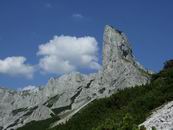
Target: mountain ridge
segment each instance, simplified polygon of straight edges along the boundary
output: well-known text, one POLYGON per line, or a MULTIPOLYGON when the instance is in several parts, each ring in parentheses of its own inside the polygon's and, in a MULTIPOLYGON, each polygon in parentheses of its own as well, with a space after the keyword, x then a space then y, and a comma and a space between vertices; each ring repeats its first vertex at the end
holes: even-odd
POLYGON ((103 41, 103 58, 102 69, 95 73, 87 75, 75 72, 61 76, 58 78, 53 78, 49 80, 47 84, 43 87, 39 88, 39 90, 34 92, 32 90, 26 91, 20 91, 22 92, 4 90, 0 89, 0 125, 2 128, 2 130, 16 129, 34 120, 44 120, 50 118, 54 116, 61 117, 59 121, 52 126, 56 126, 60 122, 66 122, 69 115, 74 115, 76 111, 80 110, 81 108, 97 98, 107 97, 113 94, 119 89, 123 89, 127 87, 132 87, 138 85, 146 84, 150 79, 150 71, 144 69, 136 60, 133 55, 132 50, 130 46, 127 38, 123 32, 119 31, 108 25, 105 26, 103 41))

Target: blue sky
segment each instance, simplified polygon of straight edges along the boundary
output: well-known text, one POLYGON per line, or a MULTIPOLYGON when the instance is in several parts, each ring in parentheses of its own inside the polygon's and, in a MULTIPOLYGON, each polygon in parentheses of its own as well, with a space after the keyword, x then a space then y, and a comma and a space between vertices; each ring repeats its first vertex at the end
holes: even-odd
MULTIPOLYGON (((97 62, 101 64, 102 41, 104 25, 109 24, 121 30, 126 33, 133 48, 134 53, 139 62, 147 68, 157 71, 161 69, 165 60, 173 58, 173 7, 173 1, 169 0, 114 0, 28 0, 0 0, 0 63, 2 68, 0 70, 0 86, 12 88, 14 89, 23 87, 29 85, 35 85, 37 86, 45 84, 50 77, 60 76, 62 67, 67 65, 70 70, 76 70, 85 73, 95 72, 99 67, 97 62), (61 54, 57 54, 57 51, 45 51, 50 46, 55 46, 60 49, 69 50, 65 45, 65 49, 59 43, 64 43, 72 40, 73 46, 80 42, 85 47, 83 52, 72 54, 75 49, 67 55, 65 53, 61 54), (57 62, 46 64, 50 60, 46 57, 54 58, 54 53, 56 53, 55 59, 60 55, 62 64, 58 64, 59 60, 57 62), (77 63, 74 61, 81 59, 80 54, 87 56, 83 62, 77 63), (71 58, 70 63, 62 61, 65 55, 66 58, 71 58), (92 51, 86 50, 87 42, 90 46, 92 51), (10 66, 3 68, 2 65, 6 65, 7 61, 10 66), (60 67, 54 66, 56 63, 60 67), (17 71, 21 67, 21 72, 17 71), (57 73, 53 73, 54 70, 57 73)), ((63 71, 68 72, 68 69, 63 71)))

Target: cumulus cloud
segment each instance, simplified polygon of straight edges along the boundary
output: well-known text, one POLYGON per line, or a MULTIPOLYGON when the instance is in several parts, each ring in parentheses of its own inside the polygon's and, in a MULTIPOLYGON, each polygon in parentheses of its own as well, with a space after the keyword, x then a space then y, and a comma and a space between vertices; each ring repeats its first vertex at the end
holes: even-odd
POLYGON ((97 56, 98 48, 96 39, 93 37, 85 36, 87 37, 78 37, 80 38, 69 36, 65 36, 61 35, 63 36, 54 36, 54 38, 47 43, 43 44, 39 46, 39 50, 37 54, 41 56, 42 56, 39 62, 39 66, 46 72, 55 73, 60 74, 76 70, 83 67, 85 68, 98 69, 100 68, 100 65, 98 64, 98 60, 97 56))
POLYGON ((2 74, 6 74, 14 76, 19 75, 26 76, 28 78, 32 78, 33 76, 34 71, 34 67, 28 64, 25 64, 26 58, 21 56, 17 57, 13 57, 15 56, 11 57, 8 57, 3 60, 0 59, 0 73, 2 74))

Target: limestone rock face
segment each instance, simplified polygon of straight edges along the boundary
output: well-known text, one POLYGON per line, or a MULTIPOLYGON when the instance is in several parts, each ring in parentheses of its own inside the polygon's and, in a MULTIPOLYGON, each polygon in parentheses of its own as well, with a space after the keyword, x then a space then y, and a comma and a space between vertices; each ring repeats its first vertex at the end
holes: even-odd
POLYGON ((173 128, 173 101, 169 102, 169 103, 164 105, 153 112, 151 116, 143 123, 140 125, 144 125, 147 129, 148 130, 152 130, 152 127, 154 127, 158 130, 172 130, 173 128))
POLYGON ((66 74, 58 78, 52 78, 48 81, 47 85, 43 86, 36 90, 19 91, 14 91, 1 88, 0 91, 0 129, 5 130, 15 129, 24 125, 29 122, 33 120, 43 120, 57 115, 61 118, 51 126, 53 127, 57 125, 68 120, 82 108, 95 99, 109 96, 113 93, 115 93, 118 89, 122 89, 126 87, 132 87, 136 85, 146 84, 150 78, 148 74, 149 72, 142 67, 135 59, 132 53, 132 50, 130 46, 127 38, 124 33, 117 30, 110 26, 106 25, 104 33, 103 42, 103 62, 102 69, 95 73, 87 75, 77 72, 73 72, 69 74, 66 74))
POLYGON ((121 59, 125 59, 129 61, 130 62, 135 62, 135 61, 132 54, 132 50, 129 43, 128 44, 128 40, 124 33, 118 30, 117 30, 110 26, 106 25, 105 28, 103 39, 104 43, 103 52, 103 68, 106 69, 109 67, 114 66, 116 62, 117 61, 121 59))
MULTIPOLYGON (((146 71, 135 59, 133 55, 132 50, 129 43, 127 38, 123 32, 117 30, 112 27, 107 25, 105 28, 104 34, 104 38, 103 57, 103 63, 102 80, 102 84, 109 87, 113 90, 113 89, 117 90, 118 89, 122 89, 126 87, 144 84, 145 83, 148 81, 148 74, 146 73, 151 73, 146 71)), ((110 91, 113 92, 115 92, 114 91, 110 91)))

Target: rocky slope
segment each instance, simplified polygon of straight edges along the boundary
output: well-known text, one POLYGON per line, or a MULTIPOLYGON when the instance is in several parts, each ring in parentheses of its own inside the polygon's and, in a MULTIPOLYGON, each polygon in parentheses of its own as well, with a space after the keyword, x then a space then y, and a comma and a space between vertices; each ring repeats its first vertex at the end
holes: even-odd
POLYGON ((173 128, 173 101, 170 102, 158 108, 156 108, 158 109, 154 111, 150 117, 148 117, 148 118, 144 123, 140 124, 145 126, 147 130, 152 130, 152 127, 154 127, 158 130, 172 130, 173 128))
POLYGON ((48 81, 47 85, 41 87, 37 90, 31 90, 18 92, 1 88, 0 91, 0 130, 9 130, 18 128, 33 120, 41 120, 49 118, 56 115, 60 116, 60 120, 56 122, 53 126, 55 126, 58 124, 67 120, 82 108, 95 99, 104 97, 109 96, 113 93, 120 89, 127 87, 144 84, 148 82, 150 78, 147 71, 136 61, 132 53, 132 50, 130 46, 127 38, 124 33, 117 30, 112 27, 107 25, 104 32, 103 55, 103 62, 102 69, 97 73, 86 75, 76 72, 64 75, 58 78, 53 78, 48 81))

